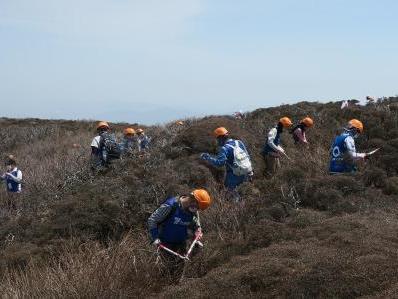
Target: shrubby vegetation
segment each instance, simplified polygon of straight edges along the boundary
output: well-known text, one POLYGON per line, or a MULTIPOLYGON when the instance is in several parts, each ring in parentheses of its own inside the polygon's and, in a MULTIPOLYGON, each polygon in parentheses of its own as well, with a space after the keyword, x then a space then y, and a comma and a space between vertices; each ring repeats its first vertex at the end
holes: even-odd
MULTIPOLYGON (((0 233, 1 293, 10 297, 177 297, 242 296, 281 297, 397 297, 398 240, 396 236, 398 203, 398 98, 389 98, 374 105, 340 110, 340 103, 302 103, 252 111, 243 121, 227 116, 211 116, 201 119, 187 119, 183 127, 173 124, 145 128, 148 134, 153 137, 153 149, 145 156, 132 155, 115 163, 106 172, 92 173, 89 166, 89 145, 94 133, 94 123, 88 122, 1 119, 0 148, 2 153, 16 155, 25 178, 24 191, 19 198, 18 211, 9 211, 6 206, 6 193, 0 190, 0 233), (145 225, 147 217, 167 196, 183 193, 195 187, 206 187, 214 197, 214 204, 202 216, 205 238, 205 250, 186 266, 184 277, 178 285, 170 285, 170 281, 159 272, 162 268, 148 242, 145 225), (240 205, 227 202, 222 188, 223 170, 213 169, 199 160, 198 154, 204 151, 216 153, 216 146, 211 133, 217 126, 224 126, 247 144, 254 161, 255 178, 253 183, 245 183, 239 188, 244 200, 240 205), (315 127, 307 133, 312 146, 308 149, 296 148, 289 134, 284 133, 284 144, 292 161, 282 160, 282 168, 274 178, 266 180, 263 176, 264 166, 260 153, 267 129, 280 117, 286 115, 297 121, 310 114, 315 120, 315 127), (355 117, 364 121, 365 133, 357 142, 358 149, 369 150, 382 147, 354 176, 328 176, 327 171, 330 144, 347 120, 355 117)), ((119 133, 128 124, 116 124, 112 128, 119 133)))

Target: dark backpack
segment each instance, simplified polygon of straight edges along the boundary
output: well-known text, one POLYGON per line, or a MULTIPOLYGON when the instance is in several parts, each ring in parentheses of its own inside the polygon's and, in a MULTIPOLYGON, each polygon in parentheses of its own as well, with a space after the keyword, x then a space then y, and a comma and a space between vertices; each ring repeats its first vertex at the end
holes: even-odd
POLYGON ((121 153, 121 149, 120 146, 116 140, 116 139, 115 135, 107 132, 105 132, 101 134, 100 145, 100 149, 106 151, 108 158, 111 158, 116 159, 120 158, 121 153))

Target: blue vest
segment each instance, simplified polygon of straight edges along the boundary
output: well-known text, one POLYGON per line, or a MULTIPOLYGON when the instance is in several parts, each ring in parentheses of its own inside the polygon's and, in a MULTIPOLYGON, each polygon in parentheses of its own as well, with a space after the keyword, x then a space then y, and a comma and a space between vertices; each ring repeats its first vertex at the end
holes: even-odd
POLYGON ((188 227, 192 225, 194 214, 183 210, 176 197, 166 200, 165 204, 174 207, 171 213, 166 220, 166 221, 161 224, 159 238, 162 242, 174 244, 178 244, 183 243, 187 240, 188 236, 188 227))
POLYGON ((134 148, 135 144, 135 140, 133 139, 123 138, 122 142, 119 145, 121 149, 122 152, 125 152, 134 148))
POLYGON ((148 136, 144 135, 139 137, 138 138, 138 139, 140 150, 146 149, 150 148, 149 147, 150 140, 148 136))
MULTIPOLYGON (((268 137, 266 141, 266 142, 263 148, 263 154, 265 155, 270 153, 271 152, 277 153, 276 152, 278 151, 276 151, 268 145, 268 137)), ((274 140, 274 144, 278 147, 281 141, 281 131, 280 133, 277 129, 277 134, 274 140)))
MULTIPOLYGON (((21 183, 18 183, 13 180, 7 176, 6 181, 6 185, 8 193, 9 192, 20 192, 21 183)), ((16 171, 11 172, 12 175, 16 177, 17 177, 18 171, 18 169, 14 170, 16 171)))
POLYGON ((334 173, 354 172, 356 169, 355 165, 344 159, 347 152, 347 149, 345 143, 346 138, 350 136, 348 133, 342 133, 342 134, 335 138, 334 142, 332 146, 330 163, 329 172, 334 173))

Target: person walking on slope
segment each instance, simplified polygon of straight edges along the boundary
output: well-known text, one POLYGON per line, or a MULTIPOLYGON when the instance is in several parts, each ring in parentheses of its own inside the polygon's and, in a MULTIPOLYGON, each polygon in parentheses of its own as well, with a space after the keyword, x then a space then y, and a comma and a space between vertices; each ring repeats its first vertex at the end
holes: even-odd
POLYGON ((229 137, 229 133, 227 129, 223 127, 219 127, 214 132, 219 148, 218 154, 216 157, 212 157, 209 153, 202 153, 200 157, 203 160, 208 162, 215 167, 219 167, 226 166, 226 175, 224 184, 227 189, 227 195, 236 202, 240 200, 240 197, 236 189, 242 183, 251 179, 253 175, 253 171, 250 156, 243 142, 239 140, 235 140, 229 137))
POLYGON ((146 135, 145 134, 143 129, 140 128, 136 130, 137 136, 138 149, 140 153, 141 152, 146 151, 148 148, 149 150, 149 144, 151 140, 151 138, 146 135))
POLYGON ((265 161, 266 167, 265 172, 266 176, 271 176, 275 174, 277 170, 280 166, 280 162, 279 159, 281 155, 286 155, 285 150, 280 146, 281 140, 281 136, 284 128, 288 128, 292 126, 292 121, 287 117, 282 117, 279 121, 277 125, 268 132, 267 139, 262 152, 265 161))
POLYGON ((166 265, 171 276, 177 280, 181 277, 183 271, 184 261, 180 258, 166 251, 158 246, 164 246, 173 251, 181 255, 185 255, 187 248, 187 241, 191 235, 197 236, 202 234, 199 218, 198 210, 202 211, 208 208, 212 202, 209 193, 203 189, 195 189, 190 194, 169 198, 157 209, 152 213, 148 220, 148 227, 152 243, 156 248, 160 250, 161 258, 166 265))
POLYGON ((91 152, 93 164, 93 168, 96 169, 100 168, 102 166, 108 166, 111 160, 120 158, 120 147, 116 140, 115 135, 110 133, 110 127, 108 123, 101 120, 97 125, 97 136, 93 138, 91 145, 91 152))
POLYGON ((292 134, 294 141, 296 145, 308 145, 308 142, 306 136, 306 131, 307 129, 312 127, 314 124, 313 120, 309 117, 305 117, 307 118, 302 119, 299 124, 294 127, 293 128, 290 132, 292 134))
POLYGON ((6 172, 0 176, 1 180, 5 181, 6 189, 8 196, 7 204, 9 209, 16 209, 16 194, 22 193, 22 172, 17 167, 17 163, 15 158, 13 155, 9 155, 6 159, 5 163, 6 165, 6 172))
POLYGON ((136 145, 136 138, 135 134, 136 134, 135 130, 132 128, 125 128, 123 132, 124 136, 123 139, 120 144, 120 149, 122 154, 128 153, 133 151, 136 145))
POLYGON ((356 119, 353 119, 348 122, 348 126, 344 130, 342 134, 336 137, 332 146, 331 151, 331 157, 329 169, 330 174, 349 173, 353 173, 357 171, 356 162, 361 160, 365 160, 368 155, 365 153, 357 153, 354 139, 358 137, 362 133, 364 128, 362 122, 356 119))

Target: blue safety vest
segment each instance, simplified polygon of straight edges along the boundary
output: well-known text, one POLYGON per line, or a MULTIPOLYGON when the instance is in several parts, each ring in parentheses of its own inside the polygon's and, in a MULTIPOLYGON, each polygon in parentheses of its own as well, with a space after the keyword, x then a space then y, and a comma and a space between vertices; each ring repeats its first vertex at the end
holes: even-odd
POLYGON ((166 200, 165 204, 173 207, 171 214, 167 218, 160 226, 159 239, 163 242, 171 244, 177 244, 182 243, 186 241, 188 237, 188 229, 193 223, 194 214, 190 212, 183 209, 178 201, 179 200, 175 197, 166 200))
POLYGON ((335 138, 331 151, 331 157, 329 171, 331 173, 335 173, 354 172, 356 171, 356 167, 353 163, 349 163, 345 158, 347 152, 347 148, 345 142, 346 138, 350 136, 348 133, 342 133, 342 134, 335 138))
MULTIPOLYGON (((7 191, 10 192, 20 192, 21 190, 21 183, 18 183, 16 182, 12 179, 7 176, 6 179, 6 183, 7 191)), ((11 172, 12 175, 16 177, 17 177, 18 173, 18 169, 14 170, 16 171, 11 172)))
MULTIPOLYGON (((275 153, 278 151, 276 151, 268 145, 268 136, 265 143, 265 144, 263 148, 263 154, 266 155, 270 153, 271 152, 275 153)), ((277 130, 277 134, 274 140, 274 144, 277 146, 279 146, 281 141, 281 132, 277 130)))

